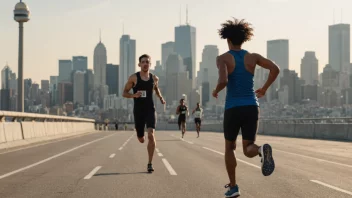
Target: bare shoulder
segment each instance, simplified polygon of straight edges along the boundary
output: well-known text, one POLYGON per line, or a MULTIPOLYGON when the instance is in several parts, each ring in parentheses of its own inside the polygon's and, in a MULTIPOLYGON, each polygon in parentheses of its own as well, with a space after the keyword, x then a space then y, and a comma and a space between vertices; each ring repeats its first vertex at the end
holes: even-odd
POLYGON ((151 76, 153 76, 153 80, 156 81, 160 80, 159 79, 159 77, 154 74, 151 76))
POLYGON ((220 55, 217 57, 217 61, 226 61, 224 62, 229 61, 233 59, 233 57, 230 53, 226 52, 227 53, 224 53, 220 55))
POLYGON ((136 74, 132 74, 131 76, 130 74, 128 81, 135 83, 137 82, 137 75, 136 74))
POLYGON ((255 60, 257 61, 261 59, 262 58, 264 57, 258 53, 249 53, 250 57, 255 60))

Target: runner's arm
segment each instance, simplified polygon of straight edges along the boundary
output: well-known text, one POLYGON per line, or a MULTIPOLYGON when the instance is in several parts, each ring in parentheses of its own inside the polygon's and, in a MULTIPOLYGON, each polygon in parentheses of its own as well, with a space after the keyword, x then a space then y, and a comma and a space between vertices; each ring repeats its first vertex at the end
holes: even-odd
POLYGON ((177 116, 180 112, 179 111, 180 106, 178 106, 176 110, 176 111, 177 116))
POLYGON ((136 97, 136 94, 131 94, 129 93, 130 91, 133 87, 135 83, 136 77, 135 75, 131 75, 128 79, 128 80, 125 85, 123 93, 123 97, 128 98, 132 98, 136 97))
POLYGON ((257 62, 258 65, 266 69, 270 70, 270 72, 268 78, 266 82, 262 88, 263 89, 266 91, 276 79, 279 73, 280 73, 280 69, 279 66, 278 66, 270 60, 265 58, 258 54, 252 54, 255 55, 257 62))
POLYGON ((219 76, 217 85, 214 91, 216 93, 218 93, 225 88, 228 82, 228 76, 227 65, 226 65, 228 61, 226 60, 230 57, 227 56, 231 56, 231 55, 227 53, 217 57, 217 65, 219 72, 218 71, 219 76))
POLYGON ((159 98, 161 101, 163 99, 162 95, 158 86, 159 78, 155 75, 153 75, 155 84, 154 89, 156 94, 159 98))
POLYGON ((192 115, 193 115, 196 109, 196 108, 192 111, 192 115))

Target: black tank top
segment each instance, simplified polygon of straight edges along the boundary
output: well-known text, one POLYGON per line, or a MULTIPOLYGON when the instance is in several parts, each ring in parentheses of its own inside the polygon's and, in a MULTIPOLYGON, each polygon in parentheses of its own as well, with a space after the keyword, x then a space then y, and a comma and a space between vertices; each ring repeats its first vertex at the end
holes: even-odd
POLYGON ((138 98, 134 98, 134 108, 143 109, 150 109, 150 110, 154 109, 153 95, 154 85, 154 81, 153 76, 150 72, 149 76, 149 80, 147 81, 142 80, 139 72, 136 73, 137 78, 137 82, 135 86, 134 88, 133 86, 133 92, 134 94, 138 92, 136 91, 142 91, 142 96, 138 98))
POLYGON ((180 115, 179 113, 179 117, 185 117, 187 112, 187 107, 185 106, 180 106, 179 111, 180 115))

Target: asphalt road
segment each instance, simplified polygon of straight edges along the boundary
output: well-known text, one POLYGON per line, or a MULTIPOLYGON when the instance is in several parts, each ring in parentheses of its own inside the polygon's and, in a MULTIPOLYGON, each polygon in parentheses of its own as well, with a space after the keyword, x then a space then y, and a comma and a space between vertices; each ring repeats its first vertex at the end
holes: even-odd
MULTIPOLYGON (((224 142, 223 135, 219 133, 203 132, 198 139, 195 132, 187 132, 184 140, 180 140, 181 132, 157 132, 157 150, 155 154, 153 164, 156 172, 150 174, 146 173, 147 163, 147 156, 146 143, 140 145, 134 132, 130 131, 114 132, 110 131, 77 137, 0 154, 0 198, 69 197, 75 198, 118 197, 124 198, 137 197, 153 198, 158 197, 207 197, 211 198, 222 197, 226 189, 222 186, 228 183, 224 162, 224 142)), ((260 169, 260 158, 249 159, 243 155, 241 142, 239 140, 236 153, 238 159, 237 174, 237 181, 241 191, 241 197, 286 198, 296 197, 319 198, 333 198, 352 197, 352 142, 325 141, 263 136, 258 136, 258 144, 269 143, 273 146, 273 153, 276 164, 276 169, 272 176, 266 177, 262 176, 260 169)))

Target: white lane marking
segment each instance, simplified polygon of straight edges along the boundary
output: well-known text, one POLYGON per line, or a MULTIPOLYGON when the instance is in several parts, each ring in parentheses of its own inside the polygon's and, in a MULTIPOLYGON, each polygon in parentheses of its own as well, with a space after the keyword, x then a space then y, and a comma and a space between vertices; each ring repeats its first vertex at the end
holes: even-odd
POLYGON ((36 166, 51 160, 78 149, 93 143, 100 141, 116 134, 112 134, 107 136, 95 140, 81 145, 73 148, 69 150, 63 152, 48 158, 35 163, 19 169, 5 174, 0 176, 0 179, 2 179, 10 176, 17 173, 25 170, 36 166))
POLYGON ((225 154, 218 151, 205 147, 202 147, 205 149, 213 152, 221 155, 223 155, 225 154))
POLYGON ((177 174, 168 161, 164 158, 162 158, 162 160, 164 164, 168 170, 171 176, 172 175, 177 175, 177 174))
POLYGON ((108 157, 110 158, 114 158, 116 154, 112 154, 108 157))
POLYGON ((155 149, 157 153, 160 152, 158 148, 155 149))
POLYGON ((132 138, 134 135, 134 134, 124 142, 124 144, 119 148, 120 152, 127 144, 132 138))
POLYGON ((182 141, 186 142, 190 144, 195 144, 193 142, 185 140, 185 139, 180 138, 173 135, 169 135, 176 138, 178 138, 182 141))
POLYGON ((162 153, 158 153, 157 152, 158 156, 162 157, 164 155, 162 153))
POLYGON ((101 167, 102 166, 98 166, 96 167, 85 177, 84 178, 85 180, 86 178, 86 180, 91 178, 101 167))
POLYGON ((190 144, 195 144, 192 142, 188 141, 181 138, 179 139, 190 144))
POLYGON ((303 155, 289 152, 275 149, 272 149, 277 152, 281 152, 289 154, 298 156, 307 158, 319 161, 333 164, 343 166, 350 168, 352 168, 352 165, 345 164, 341 163, 334 162, 327 160, 317 158, 303 155))
POLYGON ((324 186, 335 190, 338 191, 345 193, 349 195, 352 195, 352 192, 346 190, 333 186, 330 185, 316 180, 310 180, 310 181, 324 186))
MULTIPOLYGON (((236 160, 251 166, 256 168, 260 169, 262 168, 258 166, 242 160, 237 158, 236 159, 236 160)), ((222 153, 218 151, 205 147, 202 147, 205 149, 213 152, 224 156, 224 153, 222 153)))

